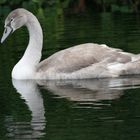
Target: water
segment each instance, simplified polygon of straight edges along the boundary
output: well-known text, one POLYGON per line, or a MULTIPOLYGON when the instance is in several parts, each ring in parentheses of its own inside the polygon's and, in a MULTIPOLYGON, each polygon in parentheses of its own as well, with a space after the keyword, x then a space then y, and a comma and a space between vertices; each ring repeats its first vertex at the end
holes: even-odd
MULTIPOLYGON (((24 139, 40 139, 44 140, 48 139, 57 140, 61 139, 62 140, 86 140, 115 140, 139 140, 140 138, 140 76, 126 77, 122 78, 110 79, 76 80, 58 81, 37 81, 27 80, 20 81, 11 79, 11 71, 14 65, 15 65, 22 55, 28 42, 28 32, 24 29, 20 29, 5 41, 5 43, 0 46, 0 99, 0 140, 11 140, 15 139, 19 140, 24 139)), ((123 15, 101 14, 95 15, 65 17, 63 16, 59 17, 39 16, 44 33, 44 39, 43 58, 47 57, 57 51, 80 43, 91 42, 104 43, 110 46, 117 47, 133 53, 139 53, 140 35, 140 17, 135 15, 123 15)), ((0 30, 1 35, 3 29, 1 25, 0 30)), ((3 26, 2 19, 1 21, 0 21, 3 26)))

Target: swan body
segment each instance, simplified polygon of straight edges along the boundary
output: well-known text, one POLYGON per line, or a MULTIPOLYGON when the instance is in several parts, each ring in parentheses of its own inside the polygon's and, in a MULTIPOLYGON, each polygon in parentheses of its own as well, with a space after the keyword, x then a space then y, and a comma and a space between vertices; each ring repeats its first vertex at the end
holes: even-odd
POLYGON ((88 43, 75 46, 58 52, 41 62, 40 63, 43 40, 42 28, 36 17, 30 12, 24 9, 20 8, 11 12, 8 16, 5 21, 5 30, 2 37, 1 42, 2 42, 7 38, 9 34, 13 32, 17 29, 25 25, 29 32, 29 43, 25 52, 23 56, 20 60, 14 67, 12 71, 12 78, 17 79, 82 79, 97 78, 114 77, 118 77, 122 75, 140 74, 140 55, 124 52, 120 49, 117 49, 106 46, 108 45, 100 44, 88 43))

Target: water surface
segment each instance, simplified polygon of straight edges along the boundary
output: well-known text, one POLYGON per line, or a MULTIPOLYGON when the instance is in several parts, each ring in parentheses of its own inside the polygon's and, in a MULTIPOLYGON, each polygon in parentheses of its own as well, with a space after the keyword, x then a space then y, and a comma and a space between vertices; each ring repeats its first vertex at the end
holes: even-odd
MULTIPOLYGON (((75 80, 59 81, 55 81, 11 80, 11 71, 13 67, 21 57, 28 43, 28 35, 27 30, 23 28, 14 33, 11 37, 7 39, 5 43, 0 46, 0 67, 1 65, 0 74, 0 139, 4 140, 9 139, 31 139, 74 140, 120 140, 139 140, 140 138, 140 76, 127 77, 112 79, 75 80)), ((105 13, 107 14, 88 15, 84 16, 58 17, 52 17, 48 15, 38 15, 44 32, 44 39, 43 58, 47 57, 57 51, 80 43, 93 42, 104 44, 122 49, 134 53, 139 53, 140 39, 140 17, 135 15, 116 15, 105 13)), ((0 32, 2 34, 3 29, 1 25, 0 32)), ((0 22, 3 24, 3 18, 0 22)))

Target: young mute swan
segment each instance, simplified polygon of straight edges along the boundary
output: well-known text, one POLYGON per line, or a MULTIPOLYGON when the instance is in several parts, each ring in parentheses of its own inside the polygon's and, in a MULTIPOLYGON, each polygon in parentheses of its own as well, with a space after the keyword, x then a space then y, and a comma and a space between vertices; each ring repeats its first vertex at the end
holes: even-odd
POLYGON ((80 79, 97 78, 114 77, 118 77, 124 75, 140 74, 140 55, 133 54, 124 52, 122 50, 108 47, 109 46, 90 43, 83 44, 72 47, 58 52, 41 62, 40 63, 41 56, 43 37, 42 30, 40 24, 35 16, 30 12, 24 9, 20 8, 11 12, 8 16, 5 21, 5 29, 1 40, 1 44, 8 36, 8 35, 24 25, 26 26, 29 32, 29 43, 25 52, 23 56, 20 60, 14 67, 12 71, 12 78, 17 79, 80 79))

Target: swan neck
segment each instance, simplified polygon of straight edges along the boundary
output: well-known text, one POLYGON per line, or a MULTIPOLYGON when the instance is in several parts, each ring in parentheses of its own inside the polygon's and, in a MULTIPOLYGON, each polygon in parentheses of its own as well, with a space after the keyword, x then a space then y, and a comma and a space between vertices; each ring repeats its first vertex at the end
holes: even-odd
POLYGON ((30 60, 33 65, 37 65, 39 62, 41 58, 41 54, 43 41, 43 36, 42 29, 39 22, 35 16, 31 13, 27 16, 27 23, 24 25, 26 25, 29 32, 29 43, 23 57, 24 60, 28 59, 27 60, 29 63, 29 58, 30 60))

